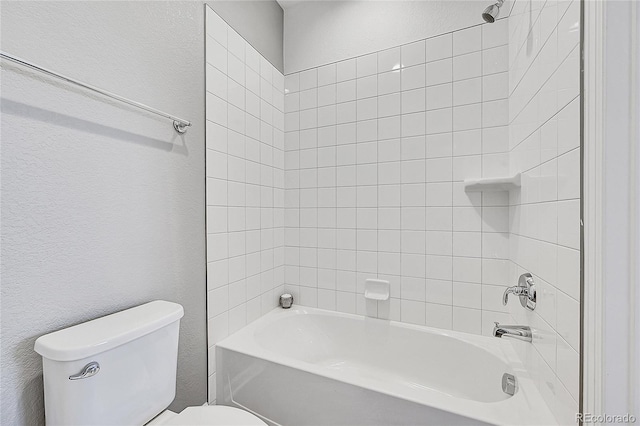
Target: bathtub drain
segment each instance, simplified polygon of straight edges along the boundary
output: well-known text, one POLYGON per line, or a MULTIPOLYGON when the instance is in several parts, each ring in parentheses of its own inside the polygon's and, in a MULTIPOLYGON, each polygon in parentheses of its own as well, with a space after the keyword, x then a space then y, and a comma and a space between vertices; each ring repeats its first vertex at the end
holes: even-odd
POLYGON ((508 373, 504 373, 502 377, 502 390, 507 394, 512 396, 515 394, 517 386, 517 380, 515 376, 508 373))

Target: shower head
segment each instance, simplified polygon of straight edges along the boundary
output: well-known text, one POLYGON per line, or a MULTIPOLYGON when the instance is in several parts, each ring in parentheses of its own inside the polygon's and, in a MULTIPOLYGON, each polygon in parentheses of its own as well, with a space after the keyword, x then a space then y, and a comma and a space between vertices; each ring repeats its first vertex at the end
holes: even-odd
POLYGON ((483 19, 487 22, 489 23, 493 23, 498 16, 499 14, 500 8, 505 0, 499 0, 494 4, 486 8, 482 14, 483 19))

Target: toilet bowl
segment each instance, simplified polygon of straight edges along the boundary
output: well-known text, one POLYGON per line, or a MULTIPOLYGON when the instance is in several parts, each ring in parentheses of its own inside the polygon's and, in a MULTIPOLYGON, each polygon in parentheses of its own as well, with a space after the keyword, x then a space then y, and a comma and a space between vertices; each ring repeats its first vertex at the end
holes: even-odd
POLYGON ((178 414, 168 410, 165 411, 150 422, 145 426, 246 426, 267 426, 264 422, 252 414, 237 408, 222 406, 198 406, 196 407, 188 407, 178 414))
POLYGON ((204 406, 188 407, 178 414, 166 410, 175 397, 179 332, 180 320, 184 313, 181 305, 164 301, 155 301, 42 336, 36 340, 34 349, 43 357, 43 370, 46 422, 48 426, 61 425, 160 425, 173 426, 204 425, 215 426, 266 425, 259 418, 248 412, 235 408, 223 406, 204 406))

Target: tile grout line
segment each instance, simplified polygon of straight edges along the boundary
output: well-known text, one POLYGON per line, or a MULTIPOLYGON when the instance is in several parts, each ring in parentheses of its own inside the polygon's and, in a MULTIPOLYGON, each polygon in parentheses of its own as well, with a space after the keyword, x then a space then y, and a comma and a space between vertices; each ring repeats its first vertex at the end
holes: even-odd
MULTIPOLYGON (((452 187, 452 197, 451 220, 451 278, 450 282, 451 294, 451 330, 454 330, 454 323, 455 319, 454 308, 454 299, 455 295, 454 282, 454 267, 453 263, 454 243, 453 235, 454 223, 454 214, 455 210, 453 204, 453 184, 452 187)), ((453 107, 451 110, 451 165, 452 169, 451 174, 453 180, 453 156, 455 144, 453 133, 454 123, 454 118, 453 107)), ((454 65, 452 60, 451 69, 452 81, 454 78, 454 65)), ((454 91, 452 83, 452 88, 451 95, 453 104, 454 91)), ((453 52, 453 39, 452 41, 452 54, 453 52)))

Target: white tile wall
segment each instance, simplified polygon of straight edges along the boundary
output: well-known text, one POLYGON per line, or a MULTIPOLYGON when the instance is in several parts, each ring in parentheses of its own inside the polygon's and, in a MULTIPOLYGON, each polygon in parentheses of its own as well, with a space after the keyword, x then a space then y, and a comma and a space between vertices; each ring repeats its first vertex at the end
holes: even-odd
MULTIPOLYGON (((537 335, 533 345, 515 344, 547 402, 561 423, 572 423, 578 400, 580 248, 580 192, 579 1, 549 0, 532 3, 516 1, 509 18, 293 74, 282 76, 217 16, 208 9, 207 42, 207 205, 209 301, 209 342, 210 346, 274 306, 283 285, 303 305, 489 335, 495 322, 529 324, 537 335), (534 313, 523 310, 514 297, 506 309, 501 303, 502 292, 524 271, 532 272, 538 284, 538 307, 534 313), (522 190, 510 193, 465 193, 462 181, 469 177, 502 175, 523 172, 522 190), (370 303, 363 298, 364 280, 373 276, 391 281, 391 300, 370 303)), ((210 350, 210 382, 215 383, 215 363, 210 350)))
POLYGON ((499 302, 502 290, 508 283, 508 239, 509 211, 507 194, 465 193, 462 182, 467 177, 508 174, 508 21, 500 20, 489 30, 479 26, 285 76, 285 280, 287 290, 293 293, 299 304, 487 335, 493 322, 509 317, 499 302), (391 300, 384 302, 366 302, 363 296, 364 280, 373 276, 391 281, 391 300))
MULTIPOLYGON (((284 112, 284 76, 220 18, 212 9, 206 7, 206 119, 207 289, 209 368, 209 403, 215 403, 215 343, 277 306, 278 297, 284 290, 284 112)), ((302 101, 304 105, 315 105, 316 99, 304 96, 302 101)), ((305 74, 300 87, 305 87, 309 79, 305 74)))
POLYGON ((516 1, 509 20, 509 143, 511 172, 523 172, 522 190, 511 194, 509 213, 510 228, 509 271, 510 281, 514 283, 520 273, 527 271, 533 274, 538 286, 538 308, 532 313, 521 309, 516 299, 509 303, 510 312, 518 323, 530 325, 537 333, 533 344, 516 344, 540 390, 561 424, 573 424, 578 407, 579 391, 580 299, 580 69, 579 61, 580 1, 548 1, 540 2, 516 1))

